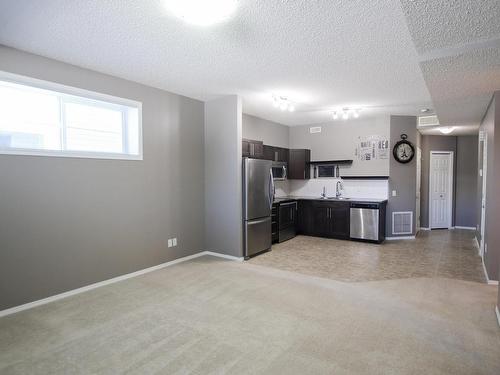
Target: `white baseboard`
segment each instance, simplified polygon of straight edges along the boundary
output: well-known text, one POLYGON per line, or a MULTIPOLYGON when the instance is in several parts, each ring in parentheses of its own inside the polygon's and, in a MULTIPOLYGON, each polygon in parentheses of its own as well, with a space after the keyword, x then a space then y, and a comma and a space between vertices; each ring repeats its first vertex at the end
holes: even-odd
POLYGON ((130 273, 92 284, 72 290, 21 305, 6 309, 0 311, 0 318, 9 315, 26 310, 52 302, 85 292, 94 289, 121 281, 155 271, 170 266, 196 258, 206 255, 214 256, 232 260, 241 261, 245 259, 219 253, 207 251, 203 251, 198 253, 180 258, 141 270, 130 273))
POLYGON ((500 326, 500 313, 498 305, 495 308, 495 310, 499 326, 500 326))
POLYGON ((430 231, 431 229, 427 227, 421 227, 418 229, 426 231, 430 231))
POLYGON ((495 280, 490 280, 488 274, 487 270, 484 263, 484 257, 482 260, 483 271, 488 285, 499 285, 499 282, 495 280))
POLYGON ((470 230, 474 230, 475 232, 476 228, 475 227, 459 226, 455 226, 454 229, 459 229, 470 230))
POLYGON ((237 257, 229 255, 219 253, 210 251, 205 251, 200 254, 205 255, 209 255, 226 259, 237 261, 244 261, 244 257, 237 257))
POLYGON ((481 256, 481 254, 480 245, 478 240, 476 236, 475 236, 473 240, 474 247, 476 247, 477 251, 479 256, 481 256))
POLYGON ((414 240, 415 238, 415 236, 402 236, 398 237, 386 237, 385 239, 390 241, 393 240, 414 240))

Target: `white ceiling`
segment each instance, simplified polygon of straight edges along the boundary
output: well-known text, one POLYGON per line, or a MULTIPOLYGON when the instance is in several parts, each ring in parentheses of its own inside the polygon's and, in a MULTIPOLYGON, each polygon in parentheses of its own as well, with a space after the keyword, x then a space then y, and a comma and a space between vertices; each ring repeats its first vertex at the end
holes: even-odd
POLYGON ((221 24, 205 28, 188 25, 170 15, 161 0, 94 0, 78 1, 56 0, 17 0, 0 2, 0 43, 27 51, 203 100, 227 94, 241 94, 245 112, 288 125, 315 123, 330 120, 329 109, 346 107, 366 107, 361 116, 380 114, 400 114, 417 115, 421 108, 433 106, 419 66, 419 58, 411 38, 400 1, 394 0, 239 0, 239 6, 233 19, 221 24), (283 113, 271 106, 271 93, 284 95, 297 102, 297 112, 283 113))
POLYGON ((235 16, 226 22, 209 27, 198 27, 186 24, 168 13, 162 0, 94 0, 78 1, 56 0, 18 0, 0 2, 0 43, 6 45, 206 101, 229 93, 243 96, 244 112, 288 125, 306 124, 330 121, 329 110, 347 107, 363 107, 362 116, 370 117, 379 114, 418 115, 421 108, 435 108, 441 124, 459 126, 457 133, 475 133, 493 93, 500 85, 500 0, 240 0, 235 16), (297 103, 295 113, 283 113, 271 105, 272 93, 286 96, 297 103))
POLYGON ((412 37, 419 55, 421 69, 441 125, 458 126, 458 132, 477 133, 477 129, 485 113, 494 91, 500 89, 500 0, 401 0, 412 37))

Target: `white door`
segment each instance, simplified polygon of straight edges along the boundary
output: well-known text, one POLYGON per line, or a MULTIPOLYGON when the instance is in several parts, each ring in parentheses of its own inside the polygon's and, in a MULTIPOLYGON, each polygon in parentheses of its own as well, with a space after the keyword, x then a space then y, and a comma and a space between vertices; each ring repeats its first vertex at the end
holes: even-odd
POLYGON ((452 223, 451 216, 452 209, 453 179, 453 152, 443 152, 431 151, 430 160, 430 170, 429 193, 430 207, 429 211, 430 223, 430 228, 450 228, 452 223))
POLYGON ((483 258, 484 254, 484 247, 485 225, 485 217, 486 205, 485 207, 486 198, 487 160, 487 133, 481 131, 480 136, 480 148, 482 156, 482 166, 479 172, 482 177, 482 186, 481 209, 481 224, 480 231, 481 235, 480 250, 480 254, 483 258))
POLYGON ((416 230, 417 234, 420 229, 420 205, 421 183, 421 150, 418 146, 417 149, 416 170, 416 230))

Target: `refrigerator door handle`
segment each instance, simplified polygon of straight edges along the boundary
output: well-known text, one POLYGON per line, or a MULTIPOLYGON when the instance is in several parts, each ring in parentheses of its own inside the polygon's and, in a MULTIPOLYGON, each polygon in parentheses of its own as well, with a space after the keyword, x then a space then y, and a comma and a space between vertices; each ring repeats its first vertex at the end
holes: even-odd
POLYGON ((274 180, 272 172, 272 169, 270 169, 269 182, 269 196, 270 202, 269 201, 270 206, 270 209, 272 209, 272 207, 274 199, 274 180))

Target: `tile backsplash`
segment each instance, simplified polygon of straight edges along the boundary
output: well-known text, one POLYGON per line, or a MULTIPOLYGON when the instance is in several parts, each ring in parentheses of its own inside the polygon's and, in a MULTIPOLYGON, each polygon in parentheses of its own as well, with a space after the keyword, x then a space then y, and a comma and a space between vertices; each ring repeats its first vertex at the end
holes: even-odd
POLYGON ((275 181, 276 197, 292 196, 319 197, 326 186, 326 192, 327 196, 335 196, 336 190, 336 183, 340 180, 343 185, 342 196, 350 198, 387 199, 389 194, 389 184, 388 180, 344 180, 336 178, 319 178, 307 180, 297 180, 275 181))

